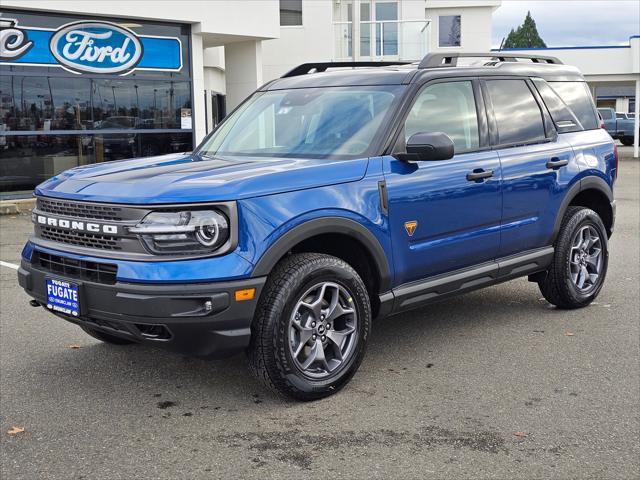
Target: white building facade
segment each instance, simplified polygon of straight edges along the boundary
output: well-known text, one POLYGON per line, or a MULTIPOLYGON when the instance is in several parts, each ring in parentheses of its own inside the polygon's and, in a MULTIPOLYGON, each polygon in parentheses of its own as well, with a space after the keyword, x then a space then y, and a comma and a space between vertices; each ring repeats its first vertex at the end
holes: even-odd
POLYGON ((263 42, 263 71, 265 79, 276 78, 296 65, 311 61, 378 61, 419 60, 428 53, 438 51, 488 51, 491 47, 491 19, 493 11, 500 6, 501 1, 411 0, 284 0, 280 2, 281 10, 280 38, 263 42))

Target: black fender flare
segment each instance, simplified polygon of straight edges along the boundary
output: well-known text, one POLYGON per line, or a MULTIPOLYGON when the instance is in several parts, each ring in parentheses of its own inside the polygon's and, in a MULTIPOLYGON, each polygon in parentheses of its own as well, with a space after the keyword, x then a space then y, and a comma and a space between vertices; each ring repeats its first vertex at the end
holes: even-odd
POLYGON ((557 214, 551 239, 551 243, 554 244, 558 234, 565 214, 572 200, 581 192, 590 189, 598 190, 606 196, 610 203, 614 201, 613 191, 606 181, 599 177, 595 176, 588 176, 583 178, 582 178, 571 186, 569 190, 565 195, 557 214))
POLYGON ((380 276, 380 292, 390 291, 391 275, 388 261, 384 250, 373 233, 360 223, 344 217, 324 217, 317 219, 310 220, 295 227, 284 234, 272 245, 266 250, 257 263, 252 273, 252 277, 264 276, 268 275, 279 260, 296 245, 303 241, 318 235, 330 233, 337 233, 347 235, 362 243, 373 259, 377 270, 380 276))

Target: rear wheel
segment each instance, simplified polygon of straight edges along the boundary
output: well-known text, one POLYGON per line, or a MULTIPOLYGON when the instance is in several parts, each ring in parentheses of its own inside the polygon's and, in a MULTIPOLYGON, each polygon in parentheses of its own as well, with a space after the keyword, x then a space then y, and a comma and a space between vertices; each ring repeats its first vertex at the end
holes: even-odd
POLYGON ((591 209, 580 207, 570 207, 565 214, 555 247, 554 259, 544 279, 539 282, 539 287, 543 295, 548 302, 561 308, 579 308, 589 305, 598 295, 603 285, 607 270, 608 262, 608 244, 606 230, 598 214, 591 209))
POLYGON ((620 138, 621 143, 626 146, 630 146, 633 145, 634 141, 634 138, 631 136, 625 136, 620 138))
POLYGON ((123 338, 116 336, 88 327, 80 325, 80 328, 86 333, 94 338, 99 340, 105 343, 117 345, 126 345, 136 343, 136 342, 123 338))
POLYGON ((309 253, 292 255, 281 262, 270 275, 260 301, 252 329, 252 338, 248 353, 252 372, 267 386, 282 394, 301 400, 312 400, 326 397, 340 390, 354 375, 364 356, 371 320, 371 310, 368 294, 364 283, 352 267, 338 258, 326 255, 309 253))

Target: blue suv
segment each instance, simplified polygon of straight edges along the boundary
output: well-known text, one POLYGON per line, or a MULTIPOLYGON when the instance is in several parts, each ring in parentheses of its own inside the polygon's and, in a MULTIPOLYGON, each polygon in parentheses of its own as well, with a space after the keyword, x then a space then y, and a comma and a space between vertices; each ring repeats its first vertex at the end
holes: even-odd
POLYGON ((353 376, 364 357, 373 319, 397 314, 447 297, 524 276, 538 283, 545 298, 560 309, 584 307, 594 300, 604 284, 615 214, 613 189, 618 167, 617 151, 608 133, 600 127, 591 95, 581 73, 551 57, 488 53, 480 54, 430 54, 418 63, 306 63, 257 90, 191 153, 119 161, 73 168, 36 187, 37 205, 32 214, 35 231, 23 250, 19 281, 36 305, 76 324, 93 337, 112 344, 147 343, 203 357, 223 356, 246 350, 252 371, 268 386, 285 395, 308 401, 336 393, 353 376))

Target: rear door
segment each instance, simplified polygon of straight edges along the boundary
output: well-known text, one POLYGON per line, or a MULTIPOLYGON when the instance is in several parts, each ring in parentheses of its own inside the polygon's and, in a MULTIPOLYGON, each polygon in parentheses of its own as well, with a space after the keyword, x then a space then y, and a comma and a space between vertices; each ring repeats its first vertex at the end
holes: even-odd
POLYGON ((500 159, 503 183, 502 187, 503 201, 500 246, 498 256, 504 257, 549 245, 558 209, 570 182, 579 172, 571 145, 558 136, 547 110, 530 80, 519 78, 488 78, 482 81, 488 111, 491 142, 500 159))
POLYGON ((384 171, 388 193, 390 221, 397 285, 493 260, 498 252, 500 234, 499 230, 501 213, 500 166, 496 153, 489 150, 486 116, 480 97, 478 80, 457 78, 429 83, 418 92, 405 120, 395 151, 404 151, 405 140, 417 132, 444 132, 454 141, 455 155, 452 159, 440 161, 404 162, 390 156, 384 157, 384 171))

